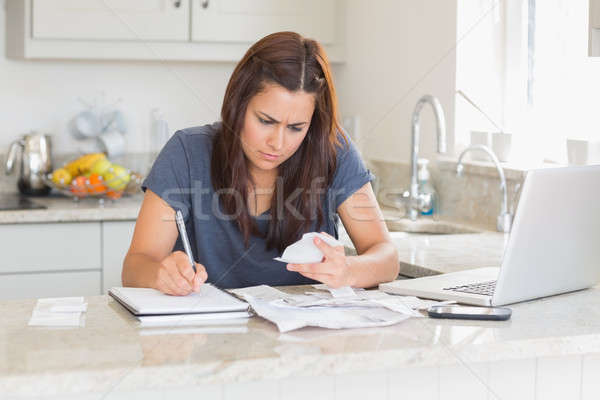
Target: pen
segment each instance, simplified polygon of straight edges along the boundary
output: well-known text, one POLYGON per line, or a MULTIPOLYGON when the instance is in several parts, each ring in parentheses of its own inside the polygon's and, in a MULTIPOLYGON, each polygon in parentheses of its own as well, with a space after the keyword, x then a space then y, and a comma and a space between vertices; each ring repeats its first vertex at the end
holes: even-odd
POLYGON ((185 251, 191 263, 194 272, 196 272, 196 269, 191 249, 183 218, 180 209, 176 213, 176 221, 179 232, 183 245, 185 251))

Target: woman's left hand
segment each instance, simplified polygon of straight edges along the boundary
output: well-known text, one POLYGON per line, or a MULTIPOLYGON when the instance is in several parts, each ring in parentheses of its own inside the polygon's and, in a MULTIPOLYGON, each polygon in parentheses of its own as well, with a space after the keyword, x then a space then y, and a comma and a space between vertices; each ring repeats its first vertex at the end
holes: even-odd
POLYGON ((324 256, 323 260, 319 263, 299 264, 287 264, 288 271, 295 271, 308 278, 322 282, 332 288, 338 288, 352 285, 351 278, 351 271, 345 256, 343 246, 330 246, 316 236, 314 243, 322 252, 324 256))

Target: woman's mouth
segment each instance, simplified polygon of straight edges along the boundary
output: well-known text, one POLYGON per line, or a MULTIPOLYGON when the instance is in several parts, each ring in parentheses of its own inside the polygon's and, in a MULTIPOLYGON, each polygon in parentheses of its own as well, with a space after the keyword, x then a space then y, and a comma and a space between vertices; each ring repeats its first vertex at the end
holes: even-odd
POLYGON ((277 155, 260 151, 260 153, 262 156, 264 158, 270 161, 273 161, 279 158, 279 155, 277 155))

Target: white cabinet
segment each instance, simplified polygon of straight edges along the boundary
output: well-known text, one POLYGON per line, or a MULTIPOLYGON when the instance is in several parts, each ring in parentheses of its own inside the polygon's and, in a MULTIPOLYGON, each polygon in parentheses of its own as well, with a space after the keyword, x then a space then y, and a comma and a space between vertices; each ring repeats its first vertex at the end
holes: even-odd
POLYGON ((344 61, 345 55, 344 41, 345 31, 345 0, 86 0, 6 0, 6 53, 9 58, 24 59, 76 59, 182 61, 238 61, 252 43, 269 33, 285 30, 295 31, 318 40, 323 44, 332 62, 344 61))
POLYGON ((106 294, 110 288, 117 286, 122 286, 121 276, 123 261, 131 242, 135 225, 135 221, 114 221, 106 222, 102 222, 102 293, 106 294))
POLYGON ((590 0, 589 5, 589 56, 600 56, 600 0, 590 0))
POLYGON ((336 11, 335 2, 330 0, 264 0, 258 1, 236 0, 192 1, 192 40, 202 42, 239 42, 252 43, 272 32, 285 31, 295 31, 309 37, 318 38, 321 43, 334 43, 336 38, 335 23, 336 11))
POLYGON ((32 0, 32 39, 107 40, 152 40, 183 41, 187 40, 189 32, 189 14, 186 7, 190 0, 184 1, 146 0, 32 0))
POLYGON ((86 296, 104 294, 112 287, 121 285, 121 272, 123 260, 131 242, 135 221, 106 221, 96 222, 42 223, 20 224, 0 224, 0 242, 2 246, 2 254, 0 260, 0 299, 76 296, 86 296))
POLYGON ((3 248, 0 264, 0 298, 30 298, 100 294, 101 258, 101 232, 99 223, 66 223, 6 224, 0 225, 0 242, 3 248))

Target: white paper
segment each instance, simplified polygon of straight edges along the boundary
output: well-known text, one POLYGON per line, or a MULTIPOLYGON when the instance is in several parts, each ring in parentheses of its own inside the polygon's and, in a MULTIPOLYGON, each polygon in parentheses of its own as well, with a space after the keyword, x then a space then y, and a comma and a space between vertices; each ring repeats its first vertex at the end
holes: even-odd
POLYGON ((318 263, 322 261, 324 255, 320 249, 315 245, 313 241, 316 236, 332 247, 343 246, 343 243, 336 239, 320 233, 315 232, 311 232, 303 235, 300 240, 288 246, 284 251, 281 257, 274 258, 275 260, 287 263, 299 264, 312 263, 318 263))
POLYGON ((231 290, 236 294, 246 299, 250 304, 254 312, 260 316, 276 324, 281 332, 286 332, 308 326, 314 326, 333 329, 350 328, 359 328, 391 325, 412 317, 425 317, 418 310, 426 308, 433 304, 441 304, 445 302, 423 300, 413 296, 405 296, 391 295, 378 290, 365 290, 361 288, 350 288, 355 296, 335 297, 326 285, 319 284, 314 286, 316 290, 294 295, 285 293, 265 285, 231 290))
POLYGON ((39 299, 33 311, 29 322, 29 326, 59 327, 77 327, 82 325, 82 314, 87 308, 87 303, 85 303, 83 297, 66 297, 64 298, 49 298, 39 299))
POLYGON ((395 324, 410 318, 410 315, 397 312, 382 307, 378 308, 354 307, 327 307, 311 308, 295 307, 282 304, 274 304, 246 295, 245 299, 250 303, 254 311, 262 317, 276 324, 281 333, 309 326, 313 326, 334 329, 367 327, 384 326, 395 324))

